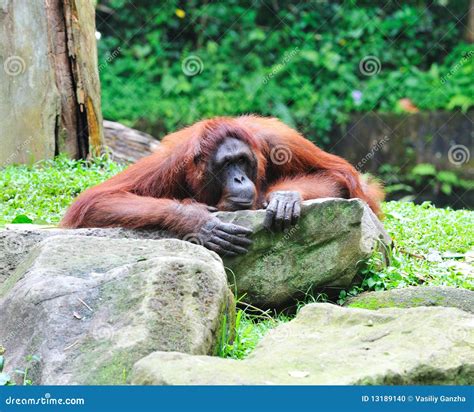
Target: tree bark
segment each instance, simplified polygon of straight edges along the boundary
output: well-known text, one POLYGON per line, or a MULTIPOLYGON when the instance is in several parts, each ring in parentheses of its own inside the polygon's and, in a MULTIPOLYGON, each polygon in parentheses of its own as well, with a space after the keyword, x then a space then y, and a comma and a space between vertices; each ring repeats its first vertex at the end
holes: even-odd
POLYGON ((74 158, 83 158, 100 152, 103 144, 102 114, 100 108, 100 85, 97 66, 97 57, 95 33, 95 13, 93 0, 0 0, 0 166, 12 163, 24 163, 52 157, 62 151, 74 158))
POLYGON ((474 0, 470 0, 469 4, 469 8, 467 20, 467 24, 465 36, 466 40, 470 43, 474 43, 474 0))

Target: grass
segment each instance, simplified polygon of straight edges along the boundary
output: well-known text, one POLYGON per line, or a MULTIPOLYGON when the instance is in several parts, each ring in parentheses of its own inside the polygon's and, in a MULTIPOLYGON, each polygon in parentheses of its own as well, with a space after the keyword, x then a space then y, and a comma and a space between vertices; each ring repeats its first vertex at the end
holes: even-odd
MULTIPOLYGON (((338 302, 342 303, 349 295, 354 295, 366 290, 382 290, 417 285, 438 285, 459 287, 474 290, 474 271, 472 263, 474 258, 474 211, 465 210, 439 209, 428 203, 418 205, 408 202, 387 202, 382 206, 386 216, 384 225, 394 241, 394 248, 389 253, 390 263, 384 267, 382 254, 376 252, 362 268, 363 282, 347 291, 342 291, 338 302)), ((70 160, 62 155, 52 161, 45 161, 29 166, 9 166, 0 170, 0 226, 17 221, 31 221, 35 223, 57 224, 72 199, 88 187, 97 184, 119 172, 122 167, 104 157, 87 162, 70 160)), ((246 356, 268 330, 290 319, 282 315, 253 315, 240 310, 237 316, 235 342, 223 344, 219 351, 221 356, 240 359, 246 356)))
POLYGON ((0 169, 0 225, 12 223, 17 216, 26 216, 36 224, 54 224, 59 222, 66 208, 76 196, 87 188, 97 184, 118 173, 123 167, 103 157, 96 158, 90 161, 75 161, 59 155, 55 160, 42 161, 33 165, 13 165, 0 169))
POLYGON ((394 242, 394 247, 390 253, 390 264, 386 267, 381 266, 382 256, 376 253, 369 261, 363 272, 365 279, 361 286, 365 290, 381 290, 423 284, 459 287, 474 290, 474 269, 473 264, 474 254, 474 212, 467 210, 456 210, 437 208, 429 203, 418 205, 408 202, 387 202, 382 206, 386 216, 384 224, 394 242))
POLYGON ((232 342, 226 338, 221 341, 220 347, 217 356, 236 359, 243 359, 253 350, 263 336, 271 329, 284 322, 288 322, 291 318, 283 314, 277 314, 272 317, 266 312, 258 315, 250 314, 238 308, 235 323, 235 337, 232 342))

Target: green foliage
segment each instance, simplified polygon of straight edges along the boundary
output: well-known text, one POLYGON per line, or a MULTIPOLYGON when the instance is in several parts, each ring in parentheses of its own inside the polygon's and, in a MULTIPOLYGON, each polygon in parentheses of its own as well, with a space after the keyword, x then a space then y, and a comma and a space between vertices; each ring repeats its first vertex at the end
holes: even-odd
POLYGON ((390 165, 383 165, 379 170, 379 174, 381 178, 386 184, 385 190, 389 194, 397 193, 406 195, 404 200, 412 200, 415 193, 419 193, 428 189, 435 195, 441 193, 447 196, 451 195, 455 189, 463 191, 474 190, 474 181, 461 178, 458 174, 450 170, 439 170, 432 164, 421 163, 415 166, 405 174, 401 172, 399 167, 390 165))
POLYGON ((39 224, 52 223, 58 223, 65 209, 71 202, 73 198, 89 187, 97 184, 119 172, 123 168, 105 157, 95 159, 89 162, 69 160, 65 156, 61 156, 52 161, 43 161, 32 166, 24 165, 12 165, 0 170, 0 225, 8 223, 35 223, 39 224))
POLYGON ((235 326, 235 337, 232 342, 228 340, 222 345, 219 351, 219 356, 228 358, 239 359, 245 358, 255 347, 260 340, 265 334, 269 330, 277 326, 282 323, 287 322, 290 318, 281 314, 273 318, 269 316, 253 315, 241 310, 237 311, 235 326))
MULTIPOLYGON (((33 384, 32 380, 29 376, 29 370, 32 366, 40 361, 40 357, 36 355, 28 355, 25 360, 25 364, 26 366, 22 369, 15 369, 14 373, 21 376, 22 385, 29 386, 33 384)), ((0 386, 11 386, 16 384, 14 380, 9 373, 3 372, 5 361, 4 352, 5 354, 5 349, 0 345, 0 386)))
POLYGON ((473 105, 474 87, 472 80, 474 71, 472 46, 461 42, 467 5, 457 1, 413 2, 322 1, 295 3, 237 1, 211 2, 171 0, 165 4, 136 0, 132 3, 124 0, 102 0, 113 12, 99 12, 97 24, 103 38, 99 41, 100 74, 103 92, 103 109, 105 116, 149 131, 159 136, 202 118, 217 115, 234 115, 251 112, 280 117, 284 121, 297 127, 312 140, 328 142, 328 134, 336 122, 343 122, 350 111, 397 111, 399 98, 409 98, 420 109, 466 109, 473 105), (373 75, 364 75, 358 66, 366 56, 374 56, 380 63, 380 71, 373 75), (195 58, 198 75, 188 76, 183 68, 189 57, 195 58))
POLYGON ((11 380, 10 375, 3 371, 5 363, 5 359, 4 354, 5 350, 1 345, 0 347, 0 386, 4 386, 12 384, 11 380))
MULTIPOLYGON (((382 290, 424 284, 459 287, 474 290, 474 268, 472 264, 474 249, 474 212, 466 210, 455 210, 437 208, 427 202, 421 205, 415 205, 409 202, 386 202, 383 208, 386 215, 384 225, 394 241, 394 248, 388 252, 388 259, 382 253, 376 252, 361 271, 364 278, 362 284, 351 289, 348 294, 353 295, 365 290, 382 290), (382 265, 388 260, 388 267, 382 265)), ((342 301, 346 299, 347 293, 343 292, 340 297, 342 301)))

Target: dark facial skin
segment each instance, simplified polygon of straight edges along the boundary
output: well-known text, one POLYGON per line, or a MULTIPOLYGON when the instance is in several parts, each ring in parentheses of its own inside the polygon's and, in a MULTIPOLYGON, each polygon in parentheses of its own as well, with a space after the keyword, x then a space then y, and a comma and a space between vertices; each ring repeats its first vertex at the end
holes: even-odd
MULTIPOLYGON (((216 197, 217 208, 207 207, 211 212, 221 210, 231 211, 249 209, 254 206, 256 198, 256 188, 254 182, 256 178, 256 159, 249 147, 240 140, 229 137, 219 146, 209 163, 208 173, 213 193, 216 197)), ((252 242, 249 237, 253 232, 242 226, 223 222, 214 216, 199 230, 199 238, 205 247, 223 256, 230 257, 246 253, 252 242)))
POLYGON ((219 146, 211 162, 212 168, 211 172, 214 178, 218 180, 222 191, 220 199, 217 206, 219 210, 233 211, 249 209, 254 206, 256 198, 256 188, 254 182, 256 178, 256 161, 255 157, 248 146, 243 142, 235 138, 229 137, 219 146))

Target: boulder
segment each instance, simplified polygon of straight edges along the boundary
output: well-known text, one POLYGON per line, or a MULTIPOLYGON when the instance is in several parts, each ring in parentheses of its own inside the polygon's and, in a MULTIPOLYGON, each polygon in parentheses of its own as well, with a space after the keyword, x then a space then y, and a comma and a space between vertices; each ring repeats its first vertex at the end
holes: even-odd
POLYGON ((374 309, 397 307, 403 308, 423 306, 433 306, 454 307, 469 312, 474 313, 474 292, 469 290, 449 287, 425 286, 421 287, 412 287, 376 292, 366 292, 347 300, 345 306, 357 308, 374 309))
POLYGON ((27 355, 38 355, 42 361, 28 373, 36 384, 122 384, 127 382, 129 371, 135 362, 156 350, 181 352, 204 355, 216 352, 224 324, 231 330, 235 312, 235 304, 228 286, 221 259, 214 253, 191 243, 173 239, 162 240, 114 239, 82 236, 63 235, 49 237, 37 245, 0 288, 0 344, 6 348, 7 371, 22 366, 27 355))
POLYGON ((357 385, 361 384, 406 385, 449 384, 468 385, 474 383, 474 315, 457 309, 440 307, 390 308, 375 311, 342 307, 326 304, 308 304, 299 313, 295 319, 268 332, 246 360, 225 359, 206 356, 196 356, 174 352, 155 352, 137 362, 133 368, 131 380, 132 384, 173 385, 203 384, 220 385, 267 385, 357 385))
POLYGON ((0 288, 7 278, 13 274, 18 266, 41 241, 50 237, 57 236, 70 236, 103 237, 115 239, 156 239, 170 238, 169 234, 163 231, 141 230, 132 230, 120 228, 104 229, 100 228, 74 229, 63 229, 52 226, 25 224, 11 224, 5 229, 0 229, 0 288))
MULTIPOLYGON (((262 227, 266 210, 227 212, 217 212, 217 216, 224 221, 242 225, 253 230, 253 244, 248 253, 239 257, 224 259, 229 282, 238 297, 244 296, 245 302, 261 307, 281 307, 300 298, 313 289, 328 287, 348 288, 356 276, 359 263, 370 256, 375 248, 380 247, 384 250, 391 242, 382 225, 365 203, 358 199, 334 199, 330 198, 303 202, 302 215, 300 221, 286 232, 271 233, 262 227)), ((177 237, 172 233, 155 230, 97 229, 81 229, 69 230, 53 228, 43 229, 26 225, 10 225, 9 230, 0 231, 0 250, 7 251, 0 258, 0 285, 13 271, 30 249, 42 239, 52 236, 76 234, 86 236, 121 238, 155 239, 177 237)), ((184 238, 194 241, 198 241, 198 235, 191 233, 184 238)))
POLYGON ((349 288, 357 273, 359 263, 370 256, 377 247, 384 248, 391 244, 390 238, 377 218, 364 202, 358 199, 334 199, 304 201, 302 211, 302 217, 296 226, 292 227, 285 233, 273 233, 266 230, 263 226, 265 210, 217 213, 222 220, 244 226, 253 230, 253 244, 248 253, 234 258, 223 259, 228 271, 229 281, 239 297, 244 295, 244 301, 260 307, 280 307, 302 297, 311 290, 326 287, 349 288))

